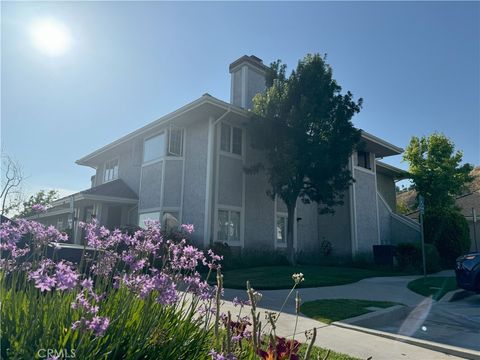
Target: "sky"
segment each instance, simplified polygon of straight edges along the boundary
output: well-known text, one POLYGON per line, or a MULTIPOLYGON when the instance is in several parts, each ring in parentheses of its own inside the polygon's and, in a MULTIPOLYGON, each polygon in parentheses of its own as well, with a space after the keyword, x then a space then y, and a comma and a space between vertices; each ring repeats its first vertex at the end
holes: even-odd
MULTIPOLYGON (((190 3, 152 2, 3 2, 1 9, 1 149, 22 164, 26 176, 25 189, 30 193, 43 189, 60 189, 63 195, 88 188, 94 169, 74 164, 76 160, 207 93, 229 102, 230 82, 228 65, 242 55, 255 55, 268 64, 279 58, 292 70, 299 59, 309 53, 327 54, 327 62, 332 66, 335 78, 343 88, 364 99, 363 110, 353 118, 354 125, 405 149, 411 137, 443 132, 464 152, 464 161, 480 166, 480 2, 198 2, 190 3), (62 54, 48 53, 48 45, 34 42, 41 20, 63 25, 69 45, 62 54)), ((400 155, 383 160, 406 170, 407 166, 400 155)))

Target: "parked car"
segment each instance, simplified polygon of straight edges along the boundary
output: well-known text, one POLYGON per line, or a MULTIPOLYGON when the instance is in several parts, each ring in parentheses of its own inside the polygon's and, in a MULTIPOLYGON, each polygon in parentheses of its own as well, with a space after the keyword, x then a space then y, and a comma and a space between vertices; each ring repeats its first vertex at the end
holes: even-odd
POLYGON ((476 252, 470 253, 461 256, 456 259, 456 266, 455 270, 457 283, 458 286, 466 290, 473 291, 480 293, 480 252, 476 252))

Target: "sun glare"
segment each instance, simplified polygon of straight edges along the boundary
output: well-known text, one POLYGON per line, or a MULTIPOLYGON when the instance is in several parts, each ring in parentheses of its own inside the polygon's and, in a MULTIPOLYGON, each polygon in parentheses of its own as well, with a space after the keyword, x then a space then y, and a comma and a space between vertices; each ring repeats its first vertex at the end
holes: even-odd
POLYGON ((53 19, 41 19, 33 23, 31 27, 31 35, 34 46, 40 51, 49 56, 58 56, 64 54, 70 46, 71 42, 71 38, 69 29, 64 24, 53 19))

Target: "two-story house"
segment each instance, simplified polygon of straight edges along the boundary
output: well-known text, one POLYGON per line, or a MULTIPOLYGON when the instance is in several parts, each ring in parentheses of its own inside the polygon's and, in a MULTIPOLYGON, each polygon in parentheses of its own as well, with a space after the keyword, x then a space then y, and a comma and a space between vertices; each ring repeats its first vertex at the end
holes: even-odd
MULTIPOLYGON (((246 175, 244 167, 257 162, 260 154, 250 146, 247 124, 253 96, 265 90, 265 75, 267 68, 256 56, 244 56, 230 64, 231 84, 230 103, 220 100, 208 94, 77 160, 77 164, 90 167, 95 170, 90 189, 56 201, 51 209, 40 217, 42 222, 54 225, 61 229, 70 226, 74 228, 74 243, 82 242, 77 220, 88 221, 93 214, 102 223, 111 228, 129 224, 143 225, 146 219, 160 220, 164 226, 171 228, 181 223, 195 224, 194 242, 205 248, 215 242, 225 242, 232 247, 273 249, 286 247, 286 207, 280 199, 273 200, 265 194, 269 188, 265 174, 246 175)), ((344 206, 338 206, 334 215, 320 215, 316 204, 298 203, 294 233, 296 250, 316 251, 323 240, 331 241, 336 255, 354 255, 363 252, 371 252, 373 244, 387 244, 419 238, 418 224, 395 213, 395 189, 394 180, 402 172, 398 169, 377 160, 389 156, 401 154, 402 149, 368 133, 362 132, 364 148, 351 156, 349 166, 356 181, 346 194, 344 206)))

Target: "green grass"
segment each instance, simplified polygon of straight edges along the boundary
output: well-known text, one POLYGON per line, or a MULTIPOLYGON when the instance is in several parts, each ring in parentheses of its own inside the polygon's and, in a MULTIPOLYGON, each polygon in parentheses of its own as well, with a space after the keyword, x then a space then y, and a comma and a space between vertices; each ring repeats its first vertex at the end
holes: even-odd
MULTIPOLYGON (((332 351, 331 350, 327 359, 328 360, 361 360, 358 358, 352 357, 346 354, 339 353, 332 351)), ((328 350, 323 348, 315 347, 313 347, 311 355, 311 359, 323 359, 327 353, 328 350)), ((308 345, 303 344, 300 349, 299 353, 300 357, 300 359, 303 359, 307 346, 308 345)))
POLYGON ((371 311, 365 308, 370 307, 387 308, 399 304, 394 302, 380 301, 374 301, 351 299, 324 299, 304 303, 301 306, 301 312, 305 315, 316 320, 329 324, 332 322, 346 319, 365 314, 371 311))
POLYGON ((260 290, 287 289, 291 288, 293 284, 291 274, 300 272, 304 274, 305 280, 300 287, 316 287, 340 285, 356 282, 364 278, 385 276, 406 275, 403 273, 385 270, 364 269, 345 267, 321 266, 306 265, 293 267, 289 266, 269 266, 230 270, 224 272, 224 288, 245 289, 247 280, 249 280, 253 288, 260 290))
POLYGON ((419 294, 427 297, 431 295, 434 300, 439 300, 447 293, 456 289, 457 289, 457 285, 455 277, 438 276, 440 277, 434 277, 420 278, 412 281, 408 283, 407 287, 412 291, 419 294))

